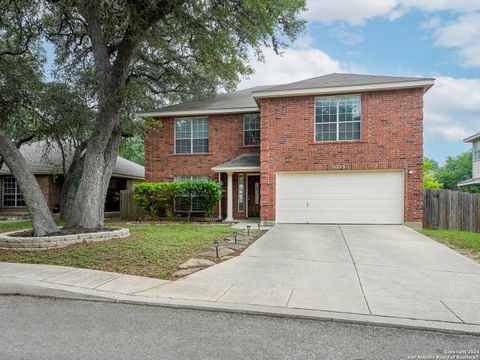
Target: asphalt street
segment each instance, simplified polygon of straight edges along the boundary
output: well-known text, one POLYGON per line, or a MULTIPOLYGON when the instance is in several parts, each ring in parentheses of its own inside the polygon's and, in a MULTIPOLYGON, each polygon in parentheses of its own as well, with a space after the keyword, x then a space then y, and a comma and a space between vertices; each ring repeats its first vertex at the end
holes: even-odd
POLYGON ((319 321, 200 311, 133 305, 13 296, 0 296, 0 359, 20 359, 221 359, 430 359, 436 355, 445 356, 471 351, 473 356, 464 359, 480 359, 474 352, 480 350, 480 337, 413 330, 336 323, 319 321))

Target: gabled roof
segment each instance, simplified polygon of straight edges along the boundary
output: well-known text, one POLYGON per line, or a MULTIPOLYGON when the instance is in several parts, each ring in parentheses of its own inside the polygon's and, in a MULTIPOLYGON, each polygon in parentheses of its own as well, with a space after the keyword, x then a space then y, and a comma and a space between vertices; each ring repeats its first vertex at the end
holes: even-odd
POLYGON ((431 78, 405 77, 383 76, 337 73, 330 74, 287 84, 271 87, 253 92, 254 98, 289 96, 313 94, 324 94, 343 93, 361 91, 371 91, 393 89, 414 88, 422 87, 426 91, 433 85, 435 79, 431 78))
POLYGON ((463 141, 467 143, 472 142, 478 139, 480 139, 480 133, 478 133, 476 134, 471 136, 464 139, 463 141))
MULTIPOLYGON (((29 144, 25 144, 20 147, 20 151, 26 160, 31 169, 34 174, 63 174, 63 160, 60 148, 55 142, 47 145, 46 141, 39 141, 29 144)), ((139 179, 143 180, 145 176, 144 171, 144 167, 121 157, 117 157, 117 159, 112 176, 139 179)), ((65 143, 66 155, 66 161, 67 169, 71 162, 73 157, 74 149, 65 143)), ((5 163, 0 169, 0 175, 11 174, 5 163)))
POLYGON ((211 169, 216 172, 243 171, 260 171, 260 157, 259 153, 245 153, 233 159, 222 164, 216 166, 211 169))
POLYGON ((164 107, 160 109, 137 113, 141 116, 194 116, 216 114, 259 112, 259 108, 256 100, 263 97, 296 96, 310 94, 325 94, 346 93, 392 89, 413 88, 423 88, 426 92, 434 83, 434 78, 401 77, 351 74, 335 73, 281 85, 260 86, 233 92, 218 95, 202 100, 164 107))
POLYGON ((164 107, 160 109, 142 112, 138 113, 139 116, 162 116, 193 115, 191 116, 219 113, 223 114, 228 113, 237 113, 258 112, 259 110, 258 106, 252 95, 252 91, 259 91, 269 87, 267 86, 258 86, 250 88, 218 95, 201 100, 164 107))

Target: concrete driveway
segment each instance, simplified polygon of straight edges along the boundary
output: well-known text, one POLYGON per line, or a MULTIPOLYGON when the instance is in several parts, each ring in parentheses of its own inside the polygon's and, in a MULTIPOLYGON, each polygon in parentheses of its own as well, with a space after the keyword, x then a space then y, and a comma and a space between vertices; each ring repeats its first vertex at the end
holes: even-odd
POLYGON ((441 321, 457 323, 480 324, 480 265, 448 248, 404 226, 356 225, 291 225, 281 224, 274 227, 240 256, 192 275, 173 284, 171 289, 174 293, 205 291, 203 284, 212 289, 211 296, 203 299, 224 302, 274 306, 403 318, 441 321))

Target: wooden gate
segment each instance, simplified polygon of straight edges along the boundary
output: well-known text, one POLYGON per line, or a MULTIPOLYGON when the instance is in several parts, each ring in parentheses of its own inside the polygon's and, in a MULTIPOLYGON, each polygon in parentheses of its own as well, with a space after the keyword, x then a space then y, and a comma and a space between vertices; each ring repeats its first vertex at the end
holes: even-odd
POLYGON ((120 190, 120 213, 121 219, 128 220, 144 220, 144 209, 137 205, 137 203, 133 199, 133 189, 120 190))

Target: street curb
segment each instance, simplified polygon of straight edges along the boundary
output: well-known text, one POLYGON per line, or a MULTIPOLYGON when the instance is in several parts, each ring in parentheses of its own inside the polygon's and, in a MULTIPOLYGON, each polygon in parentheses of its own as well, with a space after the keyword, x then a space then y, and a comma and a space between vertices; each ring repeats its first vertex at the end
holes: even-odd
POLYGON ((415 330, 480 336, 480 325, 446 322, 400 318, 371 315, 366 315, 291 308, 217 302, 168 298, 158 298, 130 295, 93 290, 58 284, 48 284, 47 288, 44 282, 32 280, 9 278, 0 276, 0 295, 14 295, 57 298, 126 304, 163 307, 167 308, 211 311, 273 317, 322 321, 406 329, 415 330))

